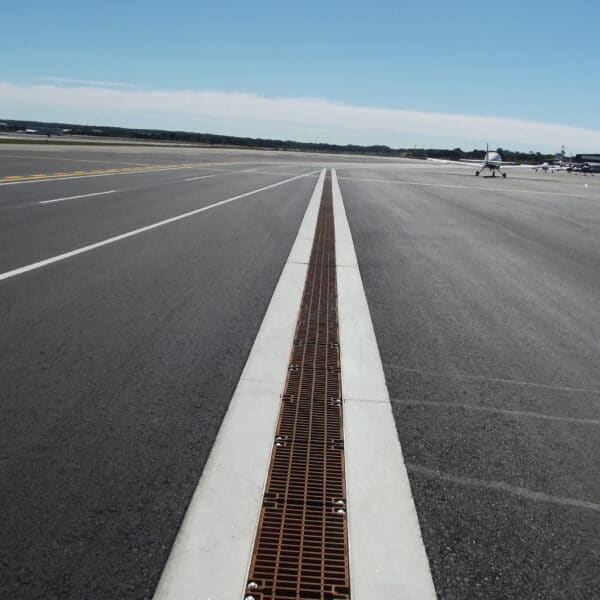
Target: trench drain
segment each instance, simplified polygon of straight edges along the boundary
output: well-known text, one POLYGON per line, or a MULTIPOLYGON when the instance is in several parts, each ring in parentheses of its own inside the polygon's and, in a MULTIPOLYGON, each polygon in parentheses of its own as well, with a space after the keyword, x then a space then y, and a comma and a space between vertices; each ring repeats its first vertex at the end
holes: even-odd
POLYGON ((244 600, 350 600, 350 591, 342 403, 338 323, 336 270, 331 173, 325 179, 314 239, 276 432, 244 600))

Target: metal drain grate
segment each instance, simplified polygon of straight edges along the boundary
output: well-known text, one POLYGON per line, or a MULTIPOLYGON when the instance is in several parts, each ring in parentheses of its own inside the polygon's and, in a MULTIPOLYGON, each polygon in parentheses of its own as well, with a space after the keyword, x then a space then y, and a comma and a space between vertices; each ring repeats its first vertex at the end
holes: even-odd
POLYGON ((288 376, 283 397, 245 596, 246 600, 346 600, 350 598, 344 464, 343 430, 337 309, 337 295, 331 177, 329 173, 325 179, 315 236, 292 350, 288 376))

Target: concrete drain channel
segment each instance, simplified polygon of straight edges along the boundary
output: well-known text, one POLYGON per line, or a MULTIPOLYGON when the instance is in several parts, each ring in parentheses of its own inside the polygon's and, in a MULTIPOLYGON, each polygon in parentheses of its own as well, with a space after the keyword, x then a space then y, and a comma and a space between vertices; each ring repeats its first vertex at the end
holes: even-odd
POLYGON ((331 176, 329 172, 325 179, 314 239, 276 432, 244 600, 349 600, 350 590, 342 405, 335 250, 331 176))

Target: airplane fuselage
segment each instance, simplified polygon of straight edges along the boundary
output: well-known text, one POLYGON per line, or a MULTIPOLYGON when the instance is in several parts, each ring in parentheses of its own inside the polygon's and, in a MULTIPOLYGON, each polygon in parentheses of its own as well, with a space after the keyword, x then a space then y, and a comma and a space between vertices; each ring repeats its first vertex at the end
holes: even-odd
POLYGON ((502 162, 502 158, 498 152, 487 152, 485 159, 485 166, 492 168, 499 168, 502 162))
POLYGON ((491 151, 487 151, 484 159, 483 164, 480 170, 476 171, 476 175, 479 175, 481 171, 487 169, 491 170, 492 176, 495 176, 497 170, 504 177, 506 177, 506 173, 502 172, 501 171, 502 158, 498 152, 491 151))

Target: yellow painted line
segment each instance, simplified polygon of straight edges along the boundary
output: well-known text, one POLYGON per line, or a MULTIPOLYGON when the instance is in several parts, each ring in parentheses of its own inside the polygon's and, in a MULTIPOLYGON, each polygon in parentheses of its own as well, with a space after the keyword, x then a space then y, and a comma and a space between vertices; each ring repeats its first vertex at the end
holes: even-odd
POLYGON ((246 164, 251 161, 244 162, 209 162, 187 163, 156 165, 150 165, 137 167, 85 170, 79 170, 71 172, 59 172, 52 174, 44 174, 5 176, 0 179, 0 183, 25 183, 38 180, 45 178, 48 180, 57 179, 77 178, 89 176, 96 176, 125 173, 134 173, 155 172, 163 170, 169 170, 195 168, 206 168, 213 169, 219 166, 231 166, 241 164, 246 164))

